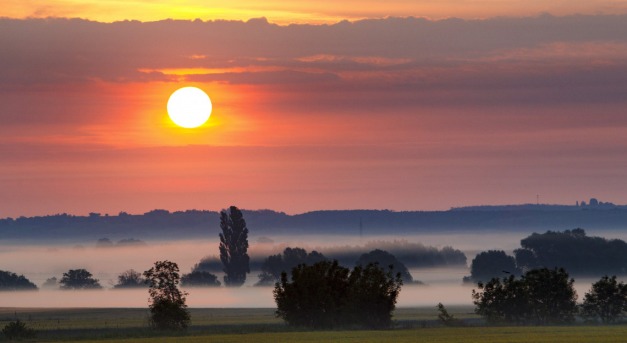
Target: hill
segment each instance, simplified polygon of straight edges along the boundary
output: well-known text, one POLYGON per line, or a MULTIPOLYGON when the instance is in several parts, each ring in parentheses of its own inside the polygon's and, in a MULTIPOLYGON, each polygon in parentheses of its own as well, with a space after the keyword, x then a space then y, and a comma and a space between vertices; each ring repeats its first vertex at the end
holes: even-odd
MULTIPOLYGON (((583 227, 590 231, 599 230, 623 230, 627 228, 627 208, 623 206, 603 207, 552 205, 509 205, 456 208, 447 211, 404 211, 400 212, 385 210, 338 210, 316 211, 292 215, 270 210, 242 210, 252 235, 283 234, 290 235, 319 234, 357 235, 432 233, 503 230, 527 232, 531 231, 562 230, 583 227)), ((93 240, 104 237, 119 239, 131 237, 139 239, 190 239, 202 237, 216 237, 219 230, 219 212, 195 210, 172 212, 165 210, 154 210, 143 214, 129 214, 123 212, 117 215, 102 215, 95 213, 85 216, 62 214, 43 216, 0 219, 0 236, 4 240, 19 240, 34 241, 47 240, 68 241, 93 240)))

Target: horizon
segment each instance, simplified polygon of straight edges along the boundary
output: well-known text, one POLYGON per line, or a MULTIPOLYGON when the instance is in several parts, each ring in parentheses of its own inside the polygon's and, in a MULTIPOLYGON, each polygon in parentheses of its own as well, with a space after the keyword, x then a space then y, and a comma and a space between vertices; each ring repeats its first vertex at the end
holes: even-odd
MULTIPOLYGON (((525 206, 538 207, 582 207, 581 202, 577 200, 575 204, 541 203, 496 204, 484 204, 453 206, 447 209, 435 209, 429 210, 421 209, 399 210, 384 208, 353 208, 331 209, 313 209, 302 212, 287 212, 279 209, 265 208, 258 208, 254 209, 246 208, 239 208, 243 211, 258 212, 269 211, 290 216, 296 216, 309 213, 318 212, 349 211, 386 211, 398 213, 403 212, 447 212, 460 209, 486 207, 521 207, 525 206)), ((200 209, 196 208, 182 209, 176 209, 174 210, 161 207, 157 207, 143 212, 131 212, 122 210, 116 213, 100 212, 95 210, 80 214, 67 212, 57 213, 38 214, 27 216, 23 215, 2 217, 0 219, 16 219, 22 217, 30 218, 35 217, 43 217, 63 215, 78 217, 88 217, 92 214, 96 214, 100 217, 109 216, 118 216, 122 214, 131 215, 145 215, 154 211, 167 211, 169 214, 192 211, 218 213, 227 208, 217 209, 200 209)), ((600 201, 600 203, 609 204, 619 207, 627 206, 627 204, 614 203, 610 201, 600 201)))
POLYGON ((0 189, 0 217, 37 216, 58 213, 141 213, 160 208, 176 211, 194 208, 221 209, 228 203, 242 208, 277 209, 293 215, 324 209, 388 209, 394 211, 445 211, 459 207, 508 204, 574 204, 583 193, 617 204, 627 203, 627 165, 623 162, 627 144, 627 65, 627 4, 596 0, 584 3, 529 1, 442 1, 434 3, 351 1, 331 5, 308 0, 295 3, 272 1, 263 5, 248 0, 214 2, 211 7, 198 0, 177 2, 140 0, 122 6, 116 1, 11 1, 0 14, 0 58, 4 67, 0 74, 0 189), (168 115, 169 96, 178 88, 199 87, 210 97, 213 110, 207 122, 196 128, 180 128, 168 115))

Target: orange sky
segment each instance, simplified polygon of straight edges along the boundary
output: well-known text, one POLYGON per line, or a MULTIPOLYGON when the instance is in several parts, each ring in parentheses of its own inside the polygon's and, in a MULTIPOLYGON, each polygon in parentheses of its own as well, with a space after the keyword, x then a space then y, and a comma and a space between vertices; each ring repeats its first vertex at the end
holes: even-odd
POLYGON ((36 2, 9 2, 0 15, 10 17, 84 17, 93 21, 54 19, 0 19, 0 121, 0 188, 0 217, 60 213, 141 213, 156 208, 217 210, 233 204, 248 209, 268 208, 293 213, 319 209, 371 208, 400 210, 443 209, 465 205, 536 202, 567 203, 594 198, 626 204, 627 146, 627 66, 626 18, 619 2, 592 1, 569 7, 558 1, 545 8, 540 1, 476 2, 392 2, 383 9, 373 5, 322 6, 327 2, 267 2, 262 9, 254 2, 225 2, 209 9, 194 1, 184 2, 178 10, 162 2, 135 2, 121 6, 119 1, 49 1, 44 8, 36 2), (164 111, 169 94, 177 88, 190 85, 204 89, 211 96, 215 111, 206 126, 191 130, 175 127, 164 111), (157 20, 168 17, 237 20, 230 22, 177 21, 102 23, 123 19, 157 20), (382 18, 390 15, 461 19, 436 20, 393 18, 324 25, 341 19, 382 18), (272 23, 303 22, 316 24, 284 26, 272 23), (491 18, 496 15, 523 16, 518 18, 491 18), (588 15, 560 16, 577 11, 588 15), (264 16, 270 20, 246 20, 264 16))
POLYGON ((251 18, 266 17, 272 22, 285 24, 290 23, 333 23, 344 19, 353 20, 368 18, 381 18, 389 16, 412 16, 438 19, 451 17, 468 18, 486 18, 498 16, 531 16, 549 12, 554 15, 591 14, 615 14, 627 12, 627 3, 623 1, 595 0, 583 1, 561 0, 547 2, 539 0, 486 0, 482 1, 462 0, 444 0, 432 1, 396 0, 383 2, 372 0, 362 0, 332 1, 326 0, 280 1, 274 0, 261 2, 252 0, 221 0, 208 2, 200 0, 168 1, 160 0, 141 0, 133 1, 111 0, 51 0, 43 2, 34 0, 6 0, 3 12, 4 16, 15 18, 40 17, 76 17, 99 21, 110 22, 124 20, 154 21, 169 18, 177 19, 228 20, 246 20, 251 18))

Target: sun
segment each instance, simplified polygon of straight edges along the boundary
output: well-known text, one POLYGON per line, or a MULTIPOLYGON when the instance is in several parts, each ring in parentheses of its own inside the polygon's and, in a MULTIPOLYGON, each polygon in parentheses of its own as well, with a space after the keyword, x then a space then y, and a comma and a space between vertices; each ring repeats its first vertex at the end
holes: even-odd
POLYGON ((171 120, 179 126, 186 128, 195 128, 200 126, 208 120, 211 114, 212 108, 212 104, 208 95, 202 90, 196 87, 183 87, 173 92, 169 98, 167 105, 167 111, 171 120))

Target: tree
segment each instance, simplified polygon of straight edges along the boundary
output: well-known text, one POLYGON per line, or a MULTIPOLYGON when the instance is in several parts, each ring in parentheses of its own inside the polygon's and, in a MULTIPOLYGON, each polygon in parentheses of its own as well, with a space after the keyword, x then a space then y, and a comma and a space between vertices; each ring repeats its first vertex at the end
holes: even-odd
POLYGON ((337 261, 322 261, 311 266, 301 265, 294 268, 291 273, 292 282, 288 281, 287 273, 282 273, 280 283, 276 284, 273 292, 277 307, 276 315, 285 320, 289 325, 309 327, 314 329, 331 328, 342 321, 342 311, 347 300, 349 270, 339 265, 337 261))
POLYGON ((582 228, 560 232, 548 231, 543 234, 535 233, 521 240, 521 247, 525 250, 531 251, 526 256, 533 256, 532 262, 537 266, 550 268, 562 267, 575 275, 600 277, 604 275, 627 275, 627 242, 618 239, 608 240, 601 237, 588 236, 582 228))
POLYGON ((394 269, 391 264, 387 272, 380 268, 378 263, 369 263, 364 267, 361 265, 356 266, 351 273, 349 279, 349 286, 347 310, 348 314, 344 315, 351 321, 347 324, 360 324, 368 328, 375 329, 381 329, 390 327, 392 323, 391 319, 403 281, 401 273, 397 273, 393 277, 392 272, 394 269))
POLYGON ((56 277, 52 277, 47 279, 45 279, 47 280, 43 283, 42 288, 51 289, 55 289, 59 287, 58 285, 58 281, 56 277))
POLYGON ((488 250, 490 251, 478 253, 471 263, 471 274, 469 278, 465 278, 465 281, 478 282, 485 282, 490 280, 494 277, 498 277, 504 274, 519 274, 514 257, 508 256, 503 250, 488 250))
POLYGON ((199 263, 195 264, 192 268, 192 271, 197 271, 218 272, 222 272, 224 268, 223 264, 218 256, 206 256, 201 259, 199 263))
POLYGON ((180 280, 178 264, 165 260, 167 261, 157 261, 153 267, 143 273, 149 286, 150 303, 149 307, 151 314, 150 323, 154 328, 162 330, 179 330, 187 328, 190 322, 190 315, 185 304, 187 293, 181 291, 178 287, 180 280))
POLYGON ((528 297, 522 281, 516 279, 514 275, 502 279, 498 278, 493 278, 485 284, 479 281, 478 285, 479 291, 473 290, 472 297, 476 306, 475 312, 483 317, 490 323, 510 323, 523 324, 527 322, 530 313, 528 297))
POLYGON ((515 261, 518 268, 522 271, 526 271, 538 268, 540 268, 536 257, 533 251, 528 249, 516 249, 514 251, 515 261))
POLYGON ((309 253, 304 249, 300 248, 291 248, 289 247, 284 249, 283 253, 269 256, 264 261, 261 267, 262 273, 258 275, 259 279, 260 279, 256 286, 272 286, 281 279, 281 273, 285 272, 289 272, 295 267, 300 264, 312 265, 326 259, 324 255, 316 251, 313 251, 309 253))
POLYGON ((371 263, 377 263, 381 266, 392 266, 392 268, 395 272, 400 273, 403 283, 413 283, 413 278, 404 264, 398 260, 395 256, 388 252, 380 249, 376 249, 361 255, 355 264, 365 266, 371 263))
POLYGON ((129 269, 121 273, 118 277, 118 283, 113 287, 117 289, 122 288, 142 288, 147 286, 146 281, 142 276, 142 274, 138 272, 133 269, 129 269))
POLYGON ((627 284, 622 282, 618 282, 616 276, 609 277, 604 275, 600 280, 593 284, 591 290, 585 294, 582 306, 582 317, 593 320, 599 319, 604 323, 611 323, 620 319, 627 310, 627 284))
POLYGON ((217 287, 222 286, 216 275, 209 272, 201 271, 194 271, 188 274, 184 274, 181 278, 181 285, 187 287, 217 287))
POLYGON ((0 291, 30 290, 37 290, 37 286, 25 277, 22 275, 18 275, 12 272, 0 270, 0 291))
POLYGON ((250 272, 249 265, 250 258, 247 253, 248 247, 248 231, 246 223, 240 210, 236 206, 232 206, 227 210, 220 211, 220 226, 222 231, 219 235, 220 239, 220 243, 219 247, 220 253, 220 258, 223 264, 225 273, 224 282, 226 286, 235 287, 241 286, 246 281, 246 274, 250 272))
POLYGON ((473 290, 472 295, 476 306, 475 312, 493 323, 511 323, 526 324, 531 323, 540 325, 569 323, 574 321, 574 316, 577 310, 576 303, 577 295, 574 289, 574 280, 570 279, 564 269, 551 269, 543 268, 529 271, 518 280, 513 274, 502 280, 495 277, 485 284, 478 282, 479 291, 473 290))
POLYGON ((77 269, 75 270, 70 270, 66 273, 63 273, 63 275, 59 282, 61 285, 61 289, 69 290, 92 289, 101 289, 102 287, 99 283, 99 279, 94 279, 91 273, 85 269, 77 269))
POLYGON ((550 324, 555 324, 570 323, 574 321, 574 316, 577 312, 577 294, 574 288, 574 281, 563 268, 555 269, 542 268, 529 271, 524 275, 523 280, 525 286, 531 303, 530 306, 533 310, 532 319, 535 323, 543 325, 550 324))
POLYGON ((436 307, 438 311, 438 319, 443 325, 448 326, 462 326, 464 323, 460 320, 451 315, 442 303, 438 303, 436 307))
POLYGON ((421 243, 413 242, 409 242, 405 240, 397 240, 391 241, 375 240, 365 243, 364 248, 368 251, 378 249, 384 250, 395 256, 398 260, 402 261, 407 266, 422 268, 423 267, 434 267, 450 265, 462 266, 466 267, 467 263, 467 259, 464 253, 449 246, 445 246, 439 249, 435 247, 427 246, 421 243))
POLYGON ((369 264, 365 267, 356 266, 351 273, 347 268, 340 266, 336 260, 332 261, 325 260, 309 266, 302 264, 292 269, 290 282, 286 273, 282 273, 280 282, 276 284, 273 292, 277 307, 276 314, 290 325, 307 327, 316 329, 349 326, 362 326, 370 328, 382 328, 389 327, 391 323, 391 314, 395 307, 397 297, 400 291, 402 281, 399 274, 393 276, 390 269, 386 272, 375 264, 369 264))

